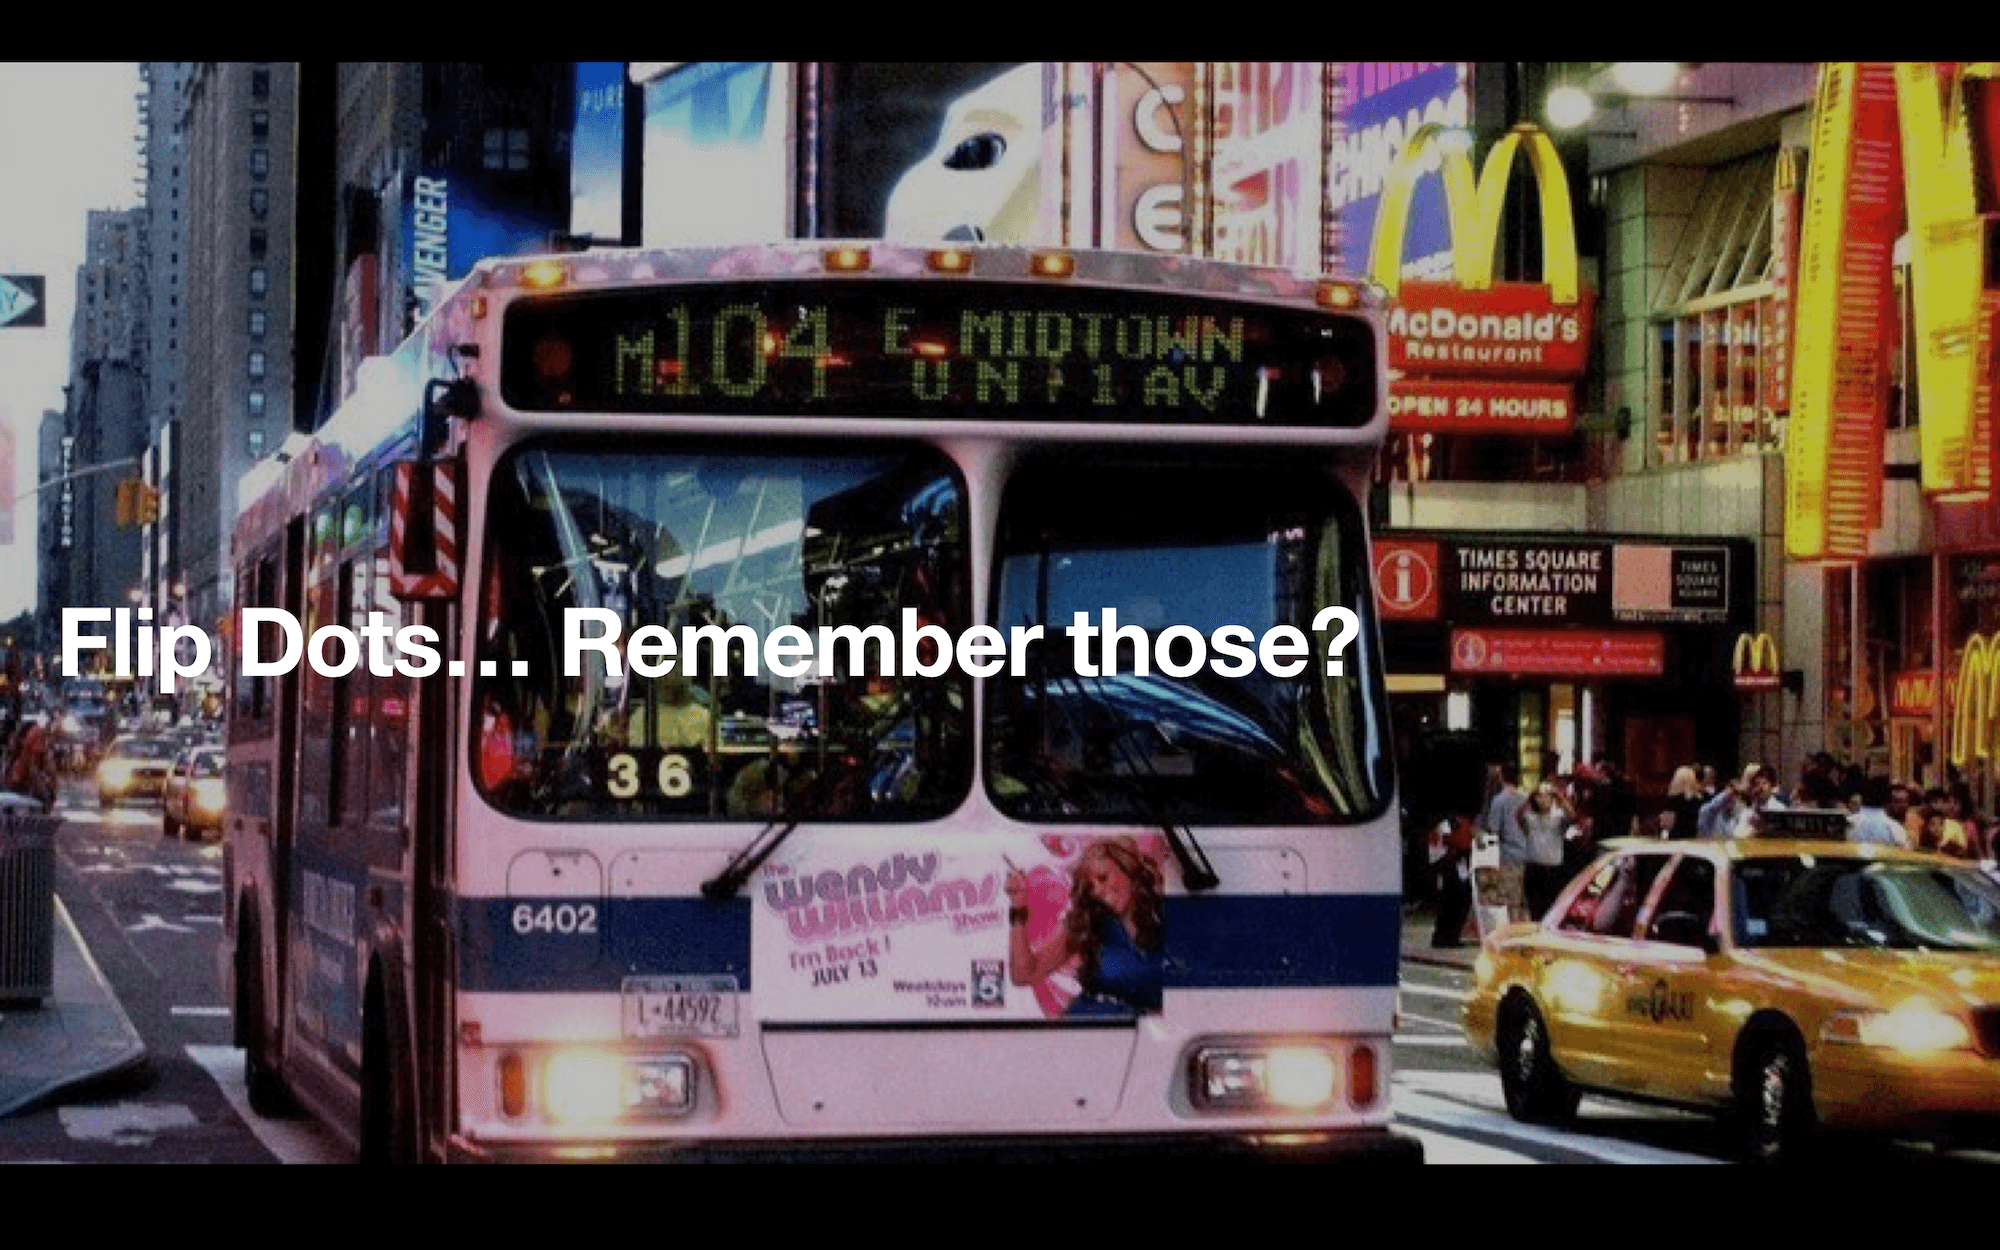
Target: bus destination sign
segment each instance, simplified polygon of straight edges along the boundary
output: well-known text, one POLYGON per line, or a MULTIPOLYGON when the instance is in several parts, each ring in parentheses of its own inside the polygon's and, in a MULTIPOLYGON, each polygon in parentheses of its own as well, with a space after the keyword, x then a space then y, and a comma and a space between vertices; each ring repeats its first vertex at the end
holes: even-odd
POLYGON ((1308 309, 1279 309, 1206 297, 1082 288, 883 282, 754 284, 534 298, 508 311, 502 371, 503 399, 518 412, 879 417, 909 419, 1360 428, 1374 417, 1377 368, 1375 337, 1364 319, 1308 309))

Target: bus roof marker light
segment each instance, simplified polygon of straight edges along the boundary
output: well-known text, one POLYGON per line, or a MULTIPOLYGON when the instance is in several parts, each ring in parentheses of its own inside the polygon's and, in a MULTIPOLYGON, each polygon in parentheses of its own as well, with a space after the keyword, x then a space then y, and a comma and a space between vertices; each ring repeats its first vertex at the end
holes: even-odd
POLYGON ((523 286, 533 290, 545 291, 559 289, 568 283, 568 270, 561 262, 548 259, 532 261, 522 269, 520 281, 523 286))
POLYGON ((1048 252, 1035 254, 1030 267, 1035 276, 1056 279, 1067 279, 1075 276, 1077 269, 1076 256, 1066 252, 1048 252))
POLYGON ((1353 284, 1344 282, 1324 282, 1319 285, 1317 294, 1319 303, 1326 308, 1343 311, 1350 311, 1358 308, 1362 301, 1361 291, 1353 284))
POLYGON ((927 257, 927 265, 932 272, 943 274, 965 274, 971 272, 973 265, 973 258, 971 253, 962 249, 941 249, 930 252, 927 257))
POLYGON ((838 273, 855 273, 868 271, 872 265, 872 255, 869 249, 857 247, 838 247, 826 250, 823 257, 824 266, 828 271, 838 273))

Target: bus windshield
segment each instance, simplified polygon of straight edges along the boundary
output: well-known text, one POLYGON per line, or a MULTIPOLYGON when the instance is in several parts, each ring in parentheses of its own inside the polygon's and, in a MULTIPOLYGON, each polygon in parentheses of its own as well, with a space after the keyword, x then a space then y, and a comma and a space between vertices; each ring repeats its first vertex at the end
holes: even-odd
POLYGON ((488 517, 477 672, 472 764, 481 789, 500 810, 529 818, 911 820, 936 818, 958 807, 970 787, 969 689, 956 670, 938 678, 882 677, 878 650, 842 647, 801 677, 780 677, 762 665, 750 676, 747 652, 778 626, 898 630, 905 609, 954 634, 964 629, 969 599, 963 489, 951 464, 931 449, 901 446, 864 452, 821 448, 776 455, 733 448, 652 453, 631 449, 514 451, 494 474, 488 517), (647 677, 585 649, 575 677, 564 675, 565 614, 575 609, 611 613, 620 623, 628 662, 635 630, 657 625, 678 641, 689 627, 728 632, 726 671, 706 645, 691 679, 678 655, 669 674, 647 677))
POLYGON ((1374 679, 1365 538, 1353 497, 1326 476, 1269 465, 1253 468, 1121 466, 1114 462, 1085 471, 1052 462, 1027 468, 1012 481, 1002 510, 995 626, 1043 625, 1050 640, 1024 677, 1001 676, 990 685, 987 706, 991 790, 1002 811, 1021 820, 1217 825, 1359 822, 1379 815, 1391 789, 1382 696, 1374 679), (1209 651, 1210 666, 1183 677, 1164 672, 1154 651, 1143 675, 1131 641, 1117 648, 1117 675, 1106 669, 1102 636, 1081 664, 1068 630, 1079 613, 1100 626, 1108 609, 1122 630, 1137 626, 1153 648, 1172 630, 1165 657, 1177 672, 1193 665, 1194 633, 1208 640, 1225 627, 1240 627, 1249 651, 1274 626, 1293 625, 1314 645, 1299 675, 1281 678, 1209 651), (1326 636, 1313 634, 1314 617, 1328 605, 1361 611, 1365 627, 1345 650, 1346 675, 1327 677, 1326 636), (1251 671, 1239 676, 1217 675, 1217 666, 1251 671))

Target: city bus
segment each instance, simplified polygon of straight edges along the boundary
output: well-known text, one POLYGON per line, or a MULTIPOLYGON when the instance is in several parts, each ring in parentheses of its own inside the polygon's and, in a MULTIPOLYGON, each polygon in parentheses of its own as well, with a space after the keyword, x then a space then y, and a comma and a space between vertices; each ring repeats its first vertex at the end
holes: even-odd
POLYGON ((1382 307, 1359 285, 1185 259, 1091 252, 797 243, 692 252, 608 251, 484 263, 393 356, 367 362, 351 400, 247 476, 237 531, 223 973, 255 1106, 303 1105, 374 1161, 1223 1154, 1417 1160, 1420 1147, 1390 1129, 1402 869, 1390 732, 1371 583, 1365 493, 1386 426, 1382 307), (275 663, 301 639, 308 663, 275 663))

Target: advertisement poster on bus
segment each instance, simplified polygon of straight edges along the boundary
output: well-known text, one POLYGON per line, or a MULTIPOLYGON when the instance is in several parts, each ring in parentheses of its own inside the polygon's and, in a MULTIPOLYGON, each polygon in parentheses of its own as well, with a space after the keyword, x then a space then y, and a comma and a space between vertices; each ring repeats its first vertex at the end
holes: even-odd
POLYGON ((753 904, 752 963, 760 1013, 767 1023, 1007 1022, 1126 1018, 1160 1012, 1165 968, 1164 893, 1166 848, 1161 838, 1052 836, 971 850, 962 843, 912 841, 872 853, 803 852, 772 862, 757 879, 753 904))
POLYGON ((818 193, 821 237, 936 242, 1041 242, 1045 77, 1043 63, 842 62, 823 65, 818 193))
MULTIPOLYGON (((1345 104, 1331 150, 1329 209, 1337 216, 1341 253, 1334 270, 1357 273, 1366 269, 1385 181, 1411 136, 1424 124, 1469 127, 1471 114, 1470 63, 1368 62, 1342 64, 1345 104)), ((1403 272, 1408 280, 1452 280, 1452 239, 1438 158, 1432 158, 1418 183, 1409 222, 1403 272)))

